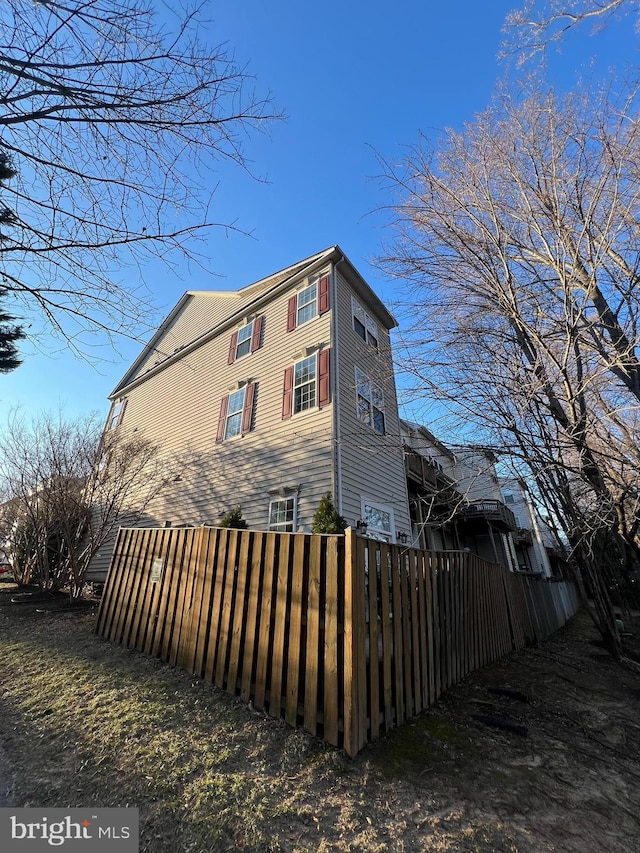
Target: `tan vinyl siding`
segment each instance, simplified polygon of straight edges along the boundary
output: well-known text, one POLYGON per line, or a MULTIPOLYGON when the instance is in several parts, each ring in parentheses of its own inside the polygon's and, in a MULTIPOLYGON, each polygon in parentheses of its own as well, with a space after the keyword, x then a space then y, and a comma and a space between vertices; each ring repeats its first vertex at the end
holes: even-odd
POLYGON ((361 498, 366 497, 373 501, 393 506, 396 530, 411 531, 395 384, 391 355, 391 346, 388 331, 369 305, 356 295, 343 276, 337 275, 338 306, 337 311, 340 412, 339 442, 340 446, 342 490, 342 513, 351 525, 361 516, 361 498), (385 401, 385 435, 381 435, 358 419, 356 411, 355 371, 356 365, 383 389, 385 401), (363 341, 353 329, 352 310, 352 294, 378 324, 378 352, 363 341))
POLYGON ((172 355, 178 349, 185 346, 223 321, 240 308, 241 302, 237 293, 222 294, 205 292, 201 293, 189 294, 182 309, 173 320, 136 371, 135 376, 140 376, 172 355))
POLYGON ((232 327, 129 390, 126 415, 119 430, 135 430, 157 444, 165 457, 171 460, 180 479, 171 483, 149 507, 145 524, 217 524, 219 515, 239 503, 249 527, 260 529, 267 528, 270 490, 298 488, 298 527, 309 532, 312 518, 323 493, 332 489, 332 403, 320 409, 316 408, 282 419, 283 378, 285 369, 303 356, 304 347, 319 348, 330 346, 330 312, 286 333, 288 297, 298 288, 292 288, 276 297, 263 311, 262 346, 258 350, 227 364, 232 327), (221 399, 235 390, 238 382, 257 382, 252 432, 215 444, 221 399))

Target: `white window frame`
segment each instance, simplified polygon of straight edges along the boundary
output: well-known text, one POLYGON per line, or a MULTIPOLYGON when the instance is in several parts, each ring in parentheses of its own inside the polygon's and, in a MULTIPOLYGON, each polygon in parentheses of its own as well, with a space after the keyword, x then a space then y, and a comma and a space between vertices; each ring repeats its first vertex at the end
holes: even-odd
POLYGON ((122 398, 114 403, 111 410, 109 418, 107 430, 110 431, 115 429, 119 426, 123 413, 123 409, 127 398, 122 398))
POLYGON ((293 494, 282 497, 272 498, 269 503, 268 530, 278 532, 295 532, 297 529, 297 516, 298 512, 297 499, 297 495, 293 494), (284 521, 278 521, 272 522, 272 508, 277 504, 284 504, 284 521), (291 502, 291 519, 287 521, 288 507, 291 502))
POLYGON ((225 424, 223 440, 229 440, 242 435, 242 422, 246 397, 246 386, 238 390, 229 394, 227 411, 225 418, 225 424), (232 399, 234 403, 235 408, 232 408, 232 399))
MULTIPOLYGON (((293 368, 292 409, 291 407, 292 415, 294 415, 317 408, 318 402, 318 365, 317 354, 315 353, 294 363, 293 368), (304 382, 298 382, 298 366, 306 362, 313 363, 313 378, 304 382), (312 386, 312 401, 307 405, 298 407, 298 390, 302 395, 302 389, 306 386, 312 386)), ((311 400, 311 393, 308 398, 311 400)))
POLYGON ((296 327, 303 325, 318 316, 318 290, 319 278, 309 282, 307 286, 301 290, 297 292, 296 307, 296 327), (307 296, 312 290, 314 295, 301 305, 301 300, 307 300, 307 296))
POLYGON ((238 329, 236 341, 235 360, 251 353, 251 349, 254 320, 238 329), (246 351, 240 351, 241 346, 246 345, 246 351))
POLYGON ((381 435, 386 435, 386 413, 383 389, 356 365, 355 370, 356 415, 359 420, 381 435), (375 425, 380 424, 381 419, 382 429, 375 425))
POLYGON ((379 347, 379 340, 378 325, 373 319, 365 310, 356 299, 352 297, 352 323, 354 331, 364 342, 368 344, 377 351, 379 347), (361 332, 357 326, 356 322, 363 328, 361 332))
POLYGON ((367 524, 367 537, 373 539, 394 543, 396 542, 395 521, 394 511, 392 506, 362 497, 361 500, 361 517, 367 524), (368 509, 389 515, 389 529, 372 524, 371 521, 372 516, 368 509))

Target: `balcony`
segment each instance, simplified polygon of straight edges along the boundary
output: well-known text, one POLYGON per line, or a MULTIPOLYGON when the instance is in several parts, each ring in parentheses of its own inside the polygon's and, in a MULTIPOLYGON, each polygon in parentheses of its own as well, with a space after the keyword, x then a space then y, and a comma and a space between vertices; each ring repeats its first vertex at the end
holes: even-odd
POLYGON ((517 533, 515 539, 517 545, 529 546, 533 546, 533 533, 530 529, 526 528, 518 528, 517 533))
POLYGON ((405 466, 406 476, 428 490, 434 490, 438 488, 437 476, 438 472, 436 468, 428 458, 414 451, 405 448, 405 466))
POLYGON ((466 521, 471 522, 485 521, 506 532, 512 531, 516 531, 518 527, 515 516, 512 511, 499 500, 482 499, 484 500, 473 501, 465 508, 463 515, 466 521))

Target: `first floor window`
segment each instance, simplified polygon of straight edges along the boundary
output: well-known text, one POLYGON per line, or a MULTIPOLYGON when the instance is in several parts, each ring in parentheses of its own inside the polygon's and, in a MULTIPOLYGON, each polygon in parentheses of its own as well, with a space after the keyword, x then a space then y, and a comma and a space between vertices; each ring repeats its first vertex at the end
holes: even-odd
POLYGON ((371 538, 389 542, 394 542, 394 519, 393 510, 390 506, 371 502, 363 498, 362 503, 362 515, 367 524, 367 536, 371 538))
POLYGON ((281 532, 294 532, 296 528, 296 523, 297 499, 295 495, 285 498, 271 500, 269 507, 269 530, 281 532))
POLYGON ((380 386, 369 378, 370 377, 358 368, 356 368, 356 391, 357 413, 358 419, 369 426, 381 435, 385 434, 384 394, 380 386))

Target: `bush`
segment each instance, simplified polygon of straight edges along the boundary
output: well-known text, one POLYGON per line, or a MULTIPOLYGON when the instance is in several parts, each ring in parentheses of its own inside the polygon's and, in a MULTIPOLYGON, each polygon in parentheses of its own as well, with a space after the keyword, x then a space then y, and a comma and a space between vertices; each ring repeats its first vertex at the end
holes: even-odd
POLYGON ((346 520, 337 511, 332 500, 331 494, 328 491, 322 498, 314 515, 312 525, 312 533, 319 534, 342 534, 347 526, 346 520))
POLYGON ((242 515, 241 507, 237 504, 233 509, 228 511, 221 519, 218 526, 224 528, 247 529, 247 524, 242 515))

